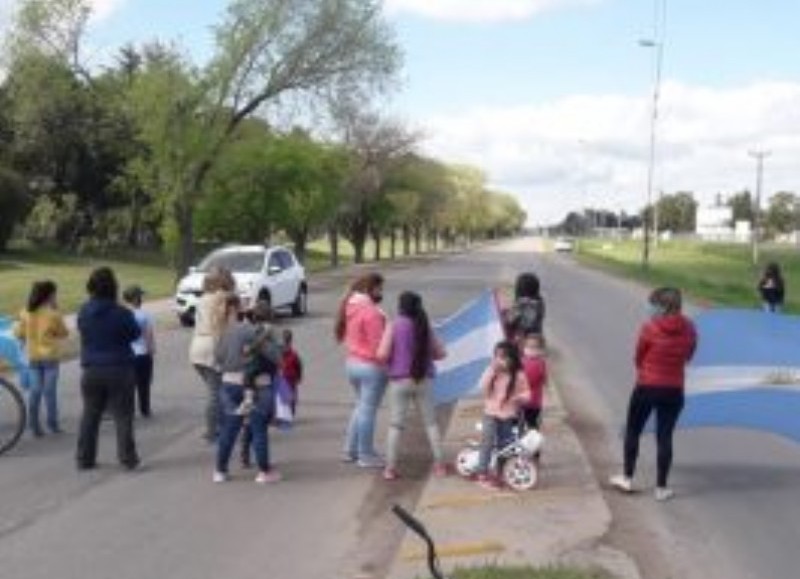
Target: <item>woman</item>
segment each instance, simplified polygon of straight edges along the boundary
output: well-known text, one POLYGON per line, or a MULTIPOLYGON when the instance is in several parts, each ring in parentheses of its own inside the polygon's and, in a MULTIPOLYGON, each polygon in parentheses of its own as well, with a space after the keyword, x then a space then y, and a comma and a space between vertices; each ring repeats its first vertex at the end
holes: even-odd
POLYGON ((624 471, 622 475, 616 475, 610 478, 611 485, 624 492, 632 492, 634 475, 639 448, 639 438, 652 411, 656 413, 657 464, 657 486, 655 490, 655 500, 664 501, 672 497, 674 493, 667 485, 672 459, 672 442, 673 432, 684 403, 684 382, 685 366, 690 360, 696 348, 697 338, 693 323, 681 313, 681 294, 679 290, 671 287, 663 287, 652 292, 649 299, 651 318, 641 328, 636 349, 635 359, 637 376, 635 386, 629 402, 624 447, 624 471))
POLYGON ((399 296, 398 304, 399 316, 385 331, 379 350, 379 358, 387 362, 388 368, 391 416, 387 444, 387 464, 382 476, 386 480, 396 480, 399 476, 397 469, 399 440, 404 427, 409 406, 413 403, 417 406, 423 419, 434 459, 433 472, 435 476, 446 476, 447 470, 443 458, 441 435, 437 422, 430 381, 434 374, 434 360, 445 358, 444 348, 432 331, 421 297, 414 292, 406 291, 399 296))
POLYGON ((514 297, 514 302, 510 308, 504 312, 504 322, 508 339, 518 343, 526 336, 532 334, 542 335, 543 331, 543 324, 545 313, 545 302, 540 293, 540 283, 538 277, 533 273, 527 272, 519 275, 516 279, 514 297))
POLYGON ((41 437, 44 433, 40 423, 40 407, 42 396, 45 400, 48 429, 53 433, 61 432, 59 417, 57 394, 60 360, 60 342, 69 335, 63 317, 57 306, 57 285, 53 282, 48 280, 35 282, 31 289, 26 309, 20 313, 19 320, 14 329, 15 336, 24 342, 27 357, 29 362, 27 372, 29 384, 28 409, 29 423, 33 436, 41 437))
POLYGON ((337 342, 344 343, 347 353, 346 374, 356 394, 356 404, 351 415, 347 431, 343 458, 345 462, 353 462, 363 468, 382 468, 386 465, 374 450, 374 432, 376 415, 385 391, 387 380, 385 369, 378 356, 378 350, 386 324, 386 316, 378 306, 382 299, 384 279, 379 273, 368 273, 354 282, 340 304, 335 327, 335 335, 337 342))
POLYGON ((249 322, 239 321, 239 297, 229 293, 225 305, 225 316, 226 326, 215 347, 215 361, 221 372, 221 383, 220 398, 222 410, 222 426, 213 481, 217 483, 225 482, 228 478, 228 463, 237 438, 247 414, 247 429, 252 440, 259 472, 254 481, 260 484, 279 482, 281 475, 270 465, 268 430, 268 419, 271 415, 274 398, 271 376, 266 368, 259 372, 253 372, 253 404, 243 413, 240 408, 245 396, 245 376, 250 357, 254 354, 254 349, 259 348, 259 356, 268 357, 275 356, 272 344, 265 340, 257 327, 249 322))
POLYGON ((221 420, 219 396, 221 377, 214 358, 214 349, 225 327, 225 305, 227 296, 235 291, 235 281, 231 273, 224 268, 214 267, 206 273, 203 283, 203 294, 198 301, 195 314, 195 325, 189 352, 190 361, 205 385, 207 392, 204 439, 211 444, 217 439, 221 420))
POLYGON ((81 388, 83 407, 77 450, 77 466, 79 470, 93 469, 96 465, 97 443, 100 423, 105 409, 109 407, 116 425, 117 451, 119 463, 129 470, 137 468, 140 462, 135 443, 133 426, 135 378, 133 352, 129 344, 140 337, 141 332, 132 312, 118 303, 118 283, 112 270, 106 266, 93 271, 87 283, 88 300, 79 310, 77 321, 81 339, 81 363, 82 367, 81 388))
POLYGON ((764 311, 774 313, 780 313, 784 305, 785 287, 784 280, 779 266, 776 262, 772 262, 767 265, 761 278, 758 284, 758 289, 762 299, 764 311))

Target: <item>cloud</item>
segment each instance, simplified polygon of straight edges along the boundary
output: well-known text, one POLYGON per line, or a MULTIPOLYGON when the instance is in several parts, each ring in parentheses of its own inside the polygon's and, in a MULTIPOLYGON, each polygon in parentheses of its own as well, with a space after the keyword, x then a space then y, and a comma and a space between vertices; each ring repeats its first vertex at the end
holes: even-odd
POLYGON ((525 20, 542 12, 565 7, 592 3, 599 0, 387 0, 386 7, 390 13, 407 13, 438 20, 453 21, 482 22, 493 22, 525 20))
MULTIPOLYGON (((606 95, 600 96, 575 95, 544 104, 499 108, 477 108, 459 115, 443 114, 425 119, 424 128, 429 137, 424 146, 428 154, 450 161, 474 164, 488 172, 491 186, 519 195, 533 223, 559 221, 568 211, 591 207, 637 212, 645 204, 652 100, 645 96, 606 95)), ((738 88, 718 89, 666 81, 663 86, 657 126, 657 158, 654 189, 666 192, 692 191, 700 202, 709 203, 717 193, 728 194, 755 186, 755 166, 747 151, 754 149, 772 150, 765 169, 764 195, 787 189, 800 193, 800 177, 794 165, 800 154, 800 82, 761 82, 738 88)))
MULTIPOLYGON (((121 7, 128 0, 87 0, 92 10, 92 20, 96 22, 107 18, 121 7)), ((15 11, 22 2, 19 0, 0 0, 0 30, 3 30, 10 25, 15 11)))

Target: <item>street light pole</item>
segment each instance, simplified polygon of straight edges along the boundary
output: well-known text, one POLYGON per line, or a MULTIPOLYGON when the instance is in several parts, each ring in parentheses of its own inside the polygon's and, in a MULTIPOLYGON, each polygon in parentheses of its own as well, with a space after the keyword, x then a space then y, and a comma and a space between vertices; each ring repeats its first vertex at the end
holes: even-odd
POLYGON ((653 205, 653 193, 656 153, 656 134, 664 49, 664 33, 666 17, 666 0, 654 0, 654 34, 652 39, 640 40, 639 45, 643 47, 655 49, 654 60, 654 78, 650 127, 649 151, 647 181, 647 201, 645 210, 644 229, 644 240, 642 258, 642 267, 645 269, 649 267, 650 256, 651 234, 656 234, 652 244, 657 246, 658 230, 658 209, 657 204, 653 205), (646 212, 650 207, 650 214, 646 212))
POLYGON ((754 150, 747 153, 756 160, 756 190, 752 213, 751 237, 752 253, 752 262, 754 266, 758 265, 759 253, 760 215, 764 159, 770 156, 771 152, 763 150, 754 150))

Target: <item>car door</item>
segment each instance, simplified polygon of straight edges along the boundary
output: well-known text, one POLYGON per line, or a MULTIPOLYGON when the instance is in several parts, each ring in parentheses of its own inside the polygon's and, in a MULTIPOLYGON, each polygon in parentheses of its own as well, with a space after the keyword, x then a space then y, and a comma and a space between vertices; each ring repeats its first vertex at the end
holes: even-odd
POLYGON ((284 306, 291 302, 294 297, 291 293, 291 286, 290 271, 285 266, 285 261, 282 250, 275 250, 270 255, 267 266, 268 281, 272 298, 273 306, 278 307, 284 306))

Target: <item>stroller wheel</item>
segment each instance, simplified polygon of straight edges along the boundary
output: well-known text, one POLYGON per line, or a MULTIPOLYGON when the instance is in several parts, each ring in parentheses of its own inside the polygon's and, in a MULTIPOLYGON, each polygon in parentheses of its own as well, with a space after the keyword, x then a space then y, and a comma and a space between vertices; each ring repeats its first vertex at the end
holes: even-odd
POLYGON ((508 459, 503 466, 502 473, 503 479, 508 486, 518 491, 531 489, 538 483, 538 471, 536 466, 532 460, 526 456, 515 456, 508 459))
POLYGON ((472 475, 477 464, 477 451, 470 448, 465 448, 460 451, 456 457, 454 465, 457 472, 464 477, 468 477, 472 475))

